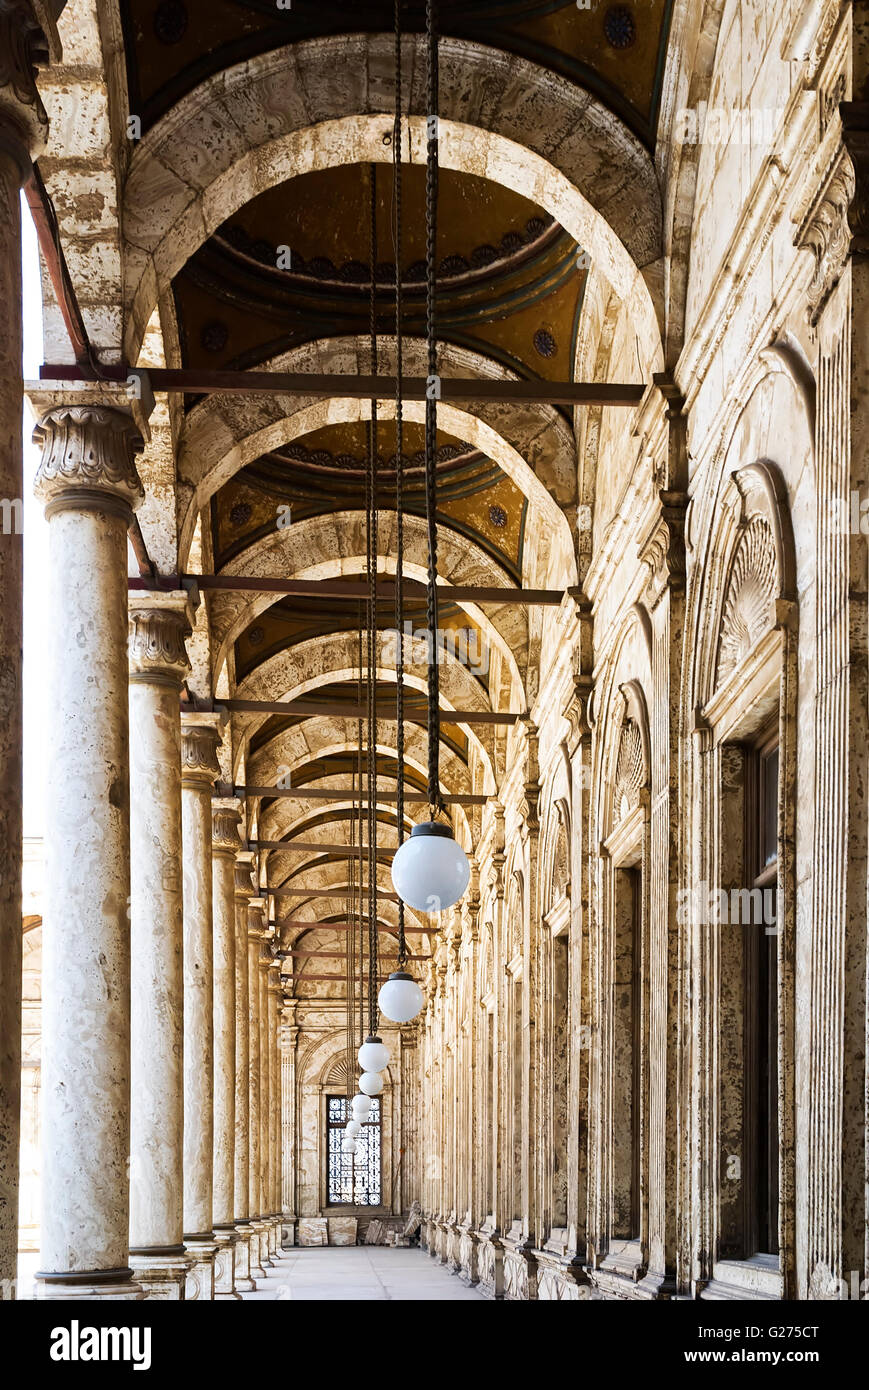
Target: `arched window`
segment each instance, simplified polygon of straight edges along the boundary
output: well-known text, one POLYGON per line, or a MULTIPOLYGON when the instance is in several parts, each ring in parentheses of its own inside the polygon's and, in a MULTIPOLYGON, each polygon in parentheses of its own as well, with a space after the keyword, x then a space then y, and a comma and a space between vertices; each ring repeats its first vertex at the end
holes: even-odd
POLYGON ((357 1151, 354 1156, 345 1150, 343 1145, 344 1129, 350 1117, 347 1096, 328 1095, 326 1107, 326 1143, 328 1180, 327 1201, 329 1205, 382 1206, 381 1147, 381 1107, 379 1098, 374 1098, 366 1121, 362 1124, 357 1143, 357 1151))

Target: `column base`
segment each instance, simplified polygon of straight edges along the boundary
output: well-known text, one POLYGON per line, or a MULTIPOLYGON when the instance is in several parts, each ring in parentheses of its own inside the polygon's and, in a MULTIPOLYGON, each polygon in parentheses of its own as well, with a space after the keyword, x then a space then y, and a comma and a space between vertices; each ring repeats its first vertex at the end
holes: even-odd
POLYGON ((246 1219, 235 1226, 236 1237, 235 1254, 235 1287, 238 1292, 246 1292, 255 1291, 256 1285, 250 1275, 251 1259, 250 1261, 251 1235, 249 1223, 246 1219))
POLYGON ((264 1252, 267 1248, 267 1236, 263 1222, 255 1219, 251 1219, 249 1229, 251 1233, 250 1250, 250 1276, 252 1280, 263 1279, 267 1278, 265 1265, 270 1262, 264 1259, 264 1252))
POLYGON ((281 1217, 274 1215, 268 1218, 268 1243, 269 1257, 273 1263, 277 1263, 277 1257, 280 1246, 280 1233, 281 1217))
POLYGON ((218 1246, 214 1239, 203 1236, 185 1238, 185 1246, 189 1264, 186 1280, 185 1301, 213 1301, 215 1290, 215 1258, 218 1246))
POLYGON ((241 1299, 235 1287, 235 1249, 237 1238, 234 1227, 216 1226, 214 1233, 217 1248, 214 1271, 214 1300, 241 1299))
POLYGON ((146 1296, 145 1291, 135 1278, 131 1268, 77 1272, 36 1272, 36 1300, 143 1300, 146 1296))
POLYGON ((182 1245, 174 1249, 161 1249, 149 1250, 145 1248, 130 1253, 130 1262, 136 1281, 143 1289, 147 1300, 184 1301, 186 1296, 186 1281, 190 1263, 182 1245))
POLYGON ((270 1246, 270 1218, 266 1217, 262 1217, 258 1223, 260 1230, 260 1264, 265 1268, 270 1268, 274 1267, 275 1262, 272 1258, 272 1254, 270 1246))

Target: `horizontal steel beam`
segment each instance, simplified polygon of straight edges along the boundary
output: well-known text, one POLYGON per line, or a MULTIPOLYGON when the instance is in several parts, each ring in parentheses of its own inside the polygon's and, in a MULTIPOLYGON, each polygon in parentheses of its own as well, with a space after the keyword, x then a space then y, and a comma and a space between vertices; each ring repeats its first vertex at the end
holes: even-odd
MULTIPOLYGON (((357 930, 357 924, 341 923, 328 923, 289 918, 278 919, 277 925, 291 929, 342 931, 357 930)), ((405 933, 436 935, 440 929, 439 927, 416 927, 405 924, 405 933)), ((378 924, 377 929, 380 933, 392 935, 397 934, 397 927, 392 927, 382 924, 378 924)), ((363 927, 367 930, 367 921, 363 927)))
MULTIPOLYGON (((128 578, 128 589, 161 591, 196 587, 201 590, 236 592, 271 593, 298 598, 337 598, 365 602, 368 598, 367 581, 341 578, 330 578, 319 580, 285 579, 273 576, 263 577, 216 575, 163 575, 152 578, 128 578)), ((558 606, 572 589, 527 589, 515 587, 437 584, 438 600, 460 603, 492 603, 524 606, 558 606)), ((379 581, 377 587, 377 598, 394 600, 395 584, 379 581)), ((405 594, 407 598, 425 597, 425 587, 420 584, 412 588, 406 580, 405 594)))
MULTIPOLYGON (((268 890, 275 897, 311 899, 312 898, 327 898, 332 897, 345 898, 354 902, 359 896, 359 891, 353 892, 349 888, 331 889, 321 889, 289 888, 279 887, 268 890)), ((396 893, 386 890, 376 889, 376 898, 396 901, 400 900, 396 893)), ((369 895, 367 884, 362 891, 362 895, 366 900, 369 895)))
MULTIPOLYGON (((124 366, 101 366, 99 377, 88 365, 42 364, 39 372, 41 380, 95 382, 106 380, 125 383, 133 369, 146 373, 153 392, 174 391, 202 395, 217 392, 236 394, 278 394, 335 398, 394 400, 397 381, 391 376, 156 368, 134 369, 124 366)), ((440 399, 446 402, 505 402, 526 405, 602 406, 633 407, 641 400, 647 387, 641 383, 575 382, 532 380, 499 380, 440 376, 440 399)), ((402 377, 403 399, 423 401, 427 398, 427 377, 402 377)))
MULTIPOLYGON (((250 849, 272 848, 284 850, 294 849, 303 852, 325 852, 350 857, 358 858, 360 854, 367 855, 368 851, 367 845, 363 846, 333 843, 319 843, 300 840, 296 841, 290 841, 266 839, 255 839, 247 842, 250 849)), ((378 845, 377 850, 379 855, 391 855, 395 853, 395 847, 382 847, 378 845)))
MULTIPOLYGON (((281 980, 286 982, 295 983, 310 981, 328 981, 346 983, 346 976, 338 974, 310 974, 306 972, 303 974, 289 975, 281 974, 281 980)), ((388 979, 388 975, 378 975, 376 978, 379 983, 383 983, 388 979)))
MULTIPOLYGON (((311 951, 289 950, 279 950, 273 954, 278 958, 305 958, 316 957, 346 960, 346 952, 317 950, 311 951)), ((381 964, 398 962, 398 955, 388 955, 379 954, 378 958, 381 964)), ((428 956, 410 954, 406 959, 413 960, 430 960, 428 956)), ((363 963, 368 964, 364 957, 363 963)))
MULTIPOLYGON (((267 785, 249 785, 239 786, 226 783, 217 783, 213 795, 215 799, 238 798, 249 796, 269 798, 284 798, 293 797, 328 801, 353 800, 362 805, 368 804, 368 797, 351 788, 339 788, 334 790, 307 787, 285 788, 267 785)), ((444 795, 441 799, 445 805, 484 805, 490 800, 489 796, 481 794, 469 794, 461 796, 444 795)), ((428 792, 415 791, 404 791, 404 802, 429 804, 428 792)), ((389 803, 398 801, 397 793, 377 792, 375 800, 389 803)))
MULTIPOLYGON (((342 703, 338 701, 316 703, 310 700, 268 701, 237 699, 225 699, 213 703, 231 712, 276 714, 291 716, 367 719, 367 706, 342 703)), ((456 710, 442 709, 438 712, 439 722, 454 724, 478 724, 511 725, 524 716, 515 712, 456 710)), ((427 722, 427 709, 422 705, 405 702, 405 720, 427 722)), ((377 718, 383 722, 396 721, 395 706, 384 707, 381 702, 377 707, 377 718)), ((182 703, 182 712, 192 711, 202 707, 189 703, 182 703)))

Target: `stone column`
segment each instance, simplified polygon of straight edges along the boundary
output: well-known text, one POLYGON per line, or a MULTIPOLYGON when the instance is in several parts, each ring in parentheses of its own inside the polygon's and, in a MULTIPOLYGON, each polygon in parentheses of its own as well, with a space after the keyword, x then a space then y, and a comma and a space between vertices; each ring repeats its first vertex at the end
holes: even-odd
POLYGON ((213 984, 214 1074, 213 1195, 213 1227, 218 1249, 215 1265, 215 1299, 239 1298, 234 1281, 234 1248, 236 1244, 234 1201, 235 1141, 235 1062, 236 1058, 235 1015, 235 856, 239 847, 240 812, 234 805, 214 808, 212 831, 213 867, 213 984))
POLYGON ((289 1244, 295 1244, 295 1140, 296 1047, 299 1029, 296 1023, 297 1000, 285 998, 281 1012, 280 1048, 281 1052, 281 1201, 283 1222, 289 1244))
POLYGON ((267 1228, 263 1220, 260 1184, 261 1143, 260 990, 260 970, 259 965, 262 941, 265 934, 264 922, 265 898, 254 897, 249 900, 248 915, 248 965, 249 1101, 249 1215, 251 1235, 250 1250, 250 1275, 253 1280, 266 1277, 262 1255, 267 1254, 267 1228))
POLYGON ((270 1207, 272 1231, 270 1250, 275 1254, 280 1250, 282 1241, 281 1188, 281 1075, 279 1025, 279 1013, 283 1000, 283 991, 280 981, 281 961, 273 959, 269 967, 268 995, 269 1061, 270 1093, 269 1131, 270 1173, 270 1207))
POLYGON ((264 1237, 261 1249, 261 1264, 273 1265, 274 1243, 273 1211, 271 1205, 271 1152, 270 1147, 272 1094, 271 1089, 269 1012, 268 1003, 269 969, 271 964, 270 935, 266 929, 263 934, 258 965, 259 989, 259 1063, 260 1067, 259 1188, 260 1216, 264 1226, 264 1237))
POLYGON ((213 1233, 213 1023, 212 786, 220 771, 216 751, 221 737, 213 715, 194 713, 182 715, 182 790, 184 985, 184 1156, 183 1211, 184 1241, 192 1262, 187 1283, 187 1298, 212 1299, 214 1295, 214 1259, 217 1247, 213 1233))
POLYGON ((60 405, 47 412, 33 434, 43 452, 35 486, 50 523, 48 616, 48 707, 53 713, 45 734, 51 781, 45 824, 46 866, 43 959, 42 1245, 39 1296, 45 1298, 143 1297, 128 1265, 129 1202, 127 1169, 130 1127, 129 727, 127 649, 127 531, 143 492, 133 461, 143 442, 131 417, 122 410, 98 405, 60 405))
POLYGON ((252 1291, 257 1287, 250 1275, 250 1258, 251 1242, 249 1188, 250 1151, 249 1030, 248 939, 248 906, 252 893, 251 866, 252 856, 248 851, 236 855, 234 877, 235 887, 235 1105, 234 1198, 234 1222, 237 1236, 235 1270, 236 1290, 252 1291))
POLYGON ((183 1087, 182 849, 181 844, 181 727, 179 702, 182 680, 189 667, 184 640, 191 630, 188 595, 179 592, 131 596, 129 651, 130 672, 131 790, 130 827, 131 865, 131 1032, 130 1263, 149 1298, 183 1299, 188 1262, 182 1241, 183 1087))
POLYGON ((49 125, 33 79, 35 64, 44 58, 44 37, 28 3, 3 0, 0 4, 0 302, 3 306, 3 331, 0 337, 0 498, 4 507, 0 535, 0 668, 4 674, 0 696, 0 1040, 0 1301, 16 1296, 21 1056, 22 917, 21 894, 22 826, 22 596, 23 554, 21 513, 23 488, 22 451, 22 313, 20 188, 30 171, 30 156, 40 151, 49 125))

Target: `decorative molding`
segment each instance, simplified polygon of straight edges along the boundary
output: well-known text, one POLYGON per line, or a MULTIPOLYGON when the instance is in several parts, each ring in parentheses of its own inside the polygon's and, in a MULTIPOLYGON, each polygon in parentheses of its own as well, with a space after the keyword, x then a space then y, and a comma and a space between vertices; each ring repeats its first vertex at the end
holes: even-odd
POLYGON ((613 826, 618 826, 639 803, 641 790, 646 786, 648 772, 643 747, 643 740, 639 726, 635 720, 629 717, 624 721, 620 732, 613 791, 613 826))
POLYGON ((0 146, 6 146, 9 135, 20 140, 22 149, 14 151, 22 168, 22 179, 26 175, 29 158, 41 150, 48 132, 48 117, 37 88, 36 79, 38 66, 48 64, 52 37, 28 0, 0 0, 0 146))
POLYGON ((228 807, 218 807, 213 810, 212 821, 212 850, 217 853, 226 852, 235 856, 238 850, 240 842, 239 829, 242 819, 240 811, 236 808, 228 807))
POLYGON ((747 656, 761 636, 775 624, 775 602, 778 586, 775 542, 770 521, 765 517, 756 514, 744 527, 731 562, 723 606, 716 671, 717 688, 747 656))
POLYGON ((822 181, 821 189, 803 219, 797 233, 796 244, 812 252, 814 259, 813 273, 806 293, 808 302, 806 314, 809 324, 814 325, 838 283, 851 250, 851 231, 848 220, 850 207, 855 195, 856 187, 854 167, 846 150, 840 145, 837 155, 822 181))
POLYGON ((43 451, 34 486, 35 495, 45 503, 47 515, 60 507, 81 505, 88 496, 104 494, 107 501, 112 498, 124 511, 137 508, 144 498, 144 490, 133 459, 144 448, 144 441, 132 417, 118 409, 94 405, 66 405, 57 407, 46 413, 34 429, 33 440, 43 451))
POLYGON ((854 193, 847 212, 848 222, 852 236, 851 253, 864 255, 869 253, 869 101, 841 101, 839 105, 843 142, 850 158, 854 173, 855 185, 854 193))
POLYGON ((216 751, 221 741, 220 733, 215 727, 203 724, 186 724, 182 716, 182 743, 181 752, 182 774, 182 785, 211 785, 219 775, 220 767, 216 751))
POLYGON ((129 655, 130 671, 133 676, 164 676, 179 684, 191 666, 186 650, 185 641, 192 631, 185 612, 162 607, 153 609, 137 608, 131 610, 129 616, 129 655))

